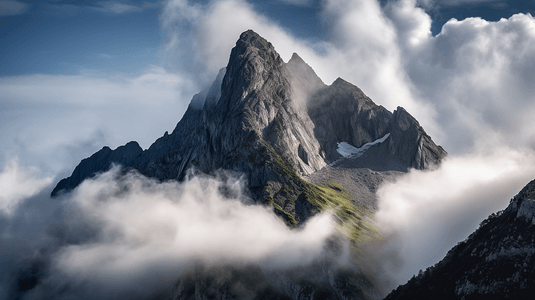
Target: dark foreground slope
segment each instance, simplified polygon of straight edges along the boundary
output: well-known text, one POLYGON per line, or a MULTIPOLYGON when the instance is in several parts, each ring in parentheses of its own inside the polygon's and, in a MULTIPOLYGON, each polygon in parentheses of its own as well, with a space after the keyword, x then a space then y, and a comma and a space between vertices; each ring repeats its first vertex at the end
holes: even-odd
MULTIPOLYGON (((212 86, 195 96, 183 117, 171 134, 166 133, 144 152, 134 141, 113 151, 106 147, 80 163, 71 176, 60 181, 52 192, 54 196, 70 191, 86 179, 108 170, 113 162, 129 169, 134 169, 146 176, 163 180, 183 180, 189 171, 210 174, 219 170, 231 171, 244 177, 250 196, 258 202, 268 204, 290 224, 295 226, 317 212, 333 206, 356 213, 355 205, 374 206, 358 199, 359 190, 342 193, 351 182, 345 183, 326 181, 321 178, 341 177, 336 172, 336 164, 350 165, 354 158, 343 158, 337 150, 338 143, 345 142, 357 148, 388 135, 385 141, 369 149, 367 153, 375 153, 370 161, 359 159, 354 166, 371 170, 370 176, 376 176, 377 162, 383 162, 378 171, 406 171, 410 168, 425 169, 440 163, 446 152, 434 143, 415 119, 401 107, 392 113, 372 101, 357 87, 340 78, 328 87, 296 53, 287 64, 280 57, 271 44, 251 30, 243 33, 232 50, 227 67, 221 71, 212 86), (302 176, 314 174, 323 169, 328 171, 326 176, 317 176, 313 184, 304 180, 302 176)), ((367 185, 368 198, 373 198, 375 186, 367 185)), ((380 176, 370 182, 381 182, 384 176, 380 176)))
POLYGON ((506 209, 490 216, 481 223, 480 227, 465 240, 450 250, 444 259, 390 293, 385 299, 510 299, 533 299, 535 292, 535 180, 524 187, 511 201, 506 209))

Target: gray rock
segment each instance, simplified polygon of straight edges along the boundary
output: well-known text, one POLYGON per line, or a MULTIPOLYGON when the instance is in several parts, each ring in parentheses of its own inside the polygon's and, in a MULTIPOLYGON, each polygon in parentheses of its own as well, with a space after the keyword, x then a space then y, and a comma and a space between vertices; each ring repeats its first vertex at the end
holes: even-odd
MULTIPOLYGON (((303 194, 310 186, 300 177, 314 174, 323 169, 328 170, 328 177, 346 176, 348 168, 367 168, 379 171, 405 171, 410 167, 422 169, 439 163, 446 154, 441 147, 436 146, 414 118, 401 108, 392 113, 376 104, 357 87, 339 78, 331 86, 326 86, 310 67, 295 53, 287 64, 281 58, 270 43, 251 30, 242 34, 231 52, 227 67, 222 69, 211 86, 195 96, 184 115, 171 134, 166 133, 144 151, 130 144, 113 151, 107 148, 82 161, 70 177, 59 182, 52 195, 73 189, 85 179, 107 170, 113 162, 151 177, 162 180, 183 180, 189 170, 209 174, 223 169, 245 175, 251 196, 257 201, 277 204, 283 210, 278 212, 303 222, 318 210, 303 202, 303 194), (387 133, 392 134, 385 142, 368 150, 366 155, 358 160, 347 160, 338 163, 345 170, 338 172, 336 167, 326 168, 328 164, 338 160, 337 143, 346 142, 358 147, 383 137, 387 133)), ((379 175, 365 187, 374 193, 376 183, 386 176, 379 175)), ((351 181, 342 180, 347 187, 351 181)))
POLYGON ((82 160, 78 166, 75 169, 70 177, 61 180, 52 191, 52 196, 56 196, 64 192, 67 192, 73 189, 77 186, 84 180, 92 177, 101 172, 107 171, 113 163, 125 166, 129 166, 143 151, 137 142, 133 141, 117 148, 118 149, 112 150, 106 146, 88 158, 82 160))
POLYGON ((315 126, 314 129, 315 135, 326 154, 327 161, 331 162, 341 157, 336 150, 338 142, 346 142, 356 147, 359 147, 366 143, 371 142, 380 138, 387 134, 389 129, 389 124, 392 114, 382 106, 378 106, 357 87, 347 82, 339 77, 332 85, 321 89, 312 95, 308 103, 308 110, 311 118, 315 126))
POLYGON ((417 169, 426 169, 438 165, 443 158, 448 155, 442 147, 436 145, 431 138, 419 124, 417 120, 413 117, 402 107, 398 107, 394 112, 390 124, 390 135, 388 144, 391 155, 407 165, 409 167, 417 169))

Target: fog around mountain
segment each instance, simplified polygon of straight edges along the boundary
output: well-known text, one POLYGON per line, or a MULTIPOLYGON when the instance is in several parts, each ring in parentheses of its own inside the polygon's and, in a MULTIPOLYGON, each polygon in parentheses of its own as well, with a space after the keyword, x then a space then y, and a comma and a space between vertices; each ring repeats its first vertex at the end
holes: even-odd
MULTIPOLYGON (((281 26, 260 15, 244 1, 210 1, 204 6, 185 1, 168 1, 162 15, 162 26, 170 39, 162 54, 168 61, 168 69, 150 67, 146 73, 135 77, 109 77, 91 73, 78 76, 65 76, 45 74, 0 78, 2 106, 8 108, 1 112, 2 153, 5 158, 1 175, 0 220, 4 272, 2 272, 0 294, 5 297, 13 274, 20 266, 44 255, 36 250, 56 237, 49 230, 52 223, 66 224, 62 216, 68 209, 69 198, 54 202, 47 197, 58 179, 67 176, 78 162, 106 144, 113 148, 132 140, 140 140, 143 149, 177 123, 194 93, 208 85, 228 59, 230 49, 242 31, 252 28, 272 42, 286 62, 295 51, 313 68, 327 85, 341 77, 357 85, 376 102, 391 110, 397 105, 403 105, 451 155, 437 171, 413 171, 396 182, 381 187, 377 217, 380 227, 393 238, 386 248, 388 276, 392 278, 392 287, 443 257, 446 251, 469 235, 486 216, 507 206, 509 199, 535 176, 534 164, 533 101, 533 16, 523 13, 494 23, 477 18, 448 21, 437 36, 430 35, 431 18, 413 0, 397 1, 382 7, 375 1, 326 1, 322 12, 330 30, 327 41, 313 42, 294 37, 281 26), (191 67, 180 65, 189 61, 195 62, 191 67)), ((87 240, 97 249, 101 242, 125 248, 108 235, 106 240, 87 240)), ((101 225, 107 223, 86 209, 79 213, 101 225)), ((125 222, 116 224, 114 236, 124 238, 125 222)), ((111 202, 126 210, 131 199, 125 195, 126 202, 111 202)), ((82 272, 73 277, 99 279, 98 273, 93 278, 82 272)), ((319 249, 323 239, 314 240, 313 249, 319 249)), ((79 283, 75 284, 95 286, 93 281, 79 283)), ((284 236, 289 233, 284 229, 276 233, 284 236)), ((115 182, 103 182, 112 189, 115 182)), ((53 253, 62 246, 50 246, 53 253)))

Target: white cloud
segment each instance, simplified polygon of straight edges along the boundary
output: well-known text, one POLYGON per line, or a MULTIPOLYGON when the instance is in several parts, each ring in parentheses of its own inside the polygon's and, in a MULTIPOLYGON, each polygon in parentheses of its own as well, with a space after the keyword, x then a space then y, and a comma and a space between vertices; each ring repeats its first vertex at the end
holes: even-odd
POLYGON ((3 108, 0 112, 0 144, 1 153, 10 157, 17 155, 25 164, 33 165, 54 174, 66 168, 71 170, 80 160, 106 145, 114 148, 133 140, 138 141, 142 147, 148 148, 153 141, 167 130, 171 132, 182 116, 193 94, 200 88, 187 77, 168 72, 160 67, 151 67, 142 74, 134 77, 115 76, 99 77, 92 75, 31 75, 4 77, 0 78, 0 88, 3 92, 0 96, 0 104, 3 108))
POLYGON ((98 2, 99 7, 95 9, 105 12, 117 14, 120 14, 143 11, 140 7, 114 1, 109 1, 107 2, 98 2))
POLYGON ((0 174, 0 217, 11 217, 19 206, 25 199, 34 195, 41 191, 46 186, 50 185, 53 182, 51 177, 38 178, 36 175, 37 171, 33 168, 25 169, 20 167, 17 159, 11 159, 0 174))
POLYGON ((0 0, 0 16, 5 16, 18 15, 23 13, 28 9, 29 5, 25 3, 19 1, 11 0, 0 0))
POLYGON ((254 30, 273 44, 283 59, 287 61, 293 52, 297 52, 309 64, 328 85, 339 76, 357 85, 376 102, 392 110, 399 105, 409 110, 426 128, 431 134, 438 131, 434 125, 432 108, 420 99, 403 68, 402 54, 397 45, 396 29, 392 26, 392 22, 384 15, 378 2, 374 0, 357 1, 331 0, 325 2, 323 16, 325 23, 330 23, 332 35, 327 41, 313 43, 295 38, 286 30, 255 11, 252 6, 242 0, 231 0, 211 1, 206 5, 192 4, 184 0, 169 0, 162 16, 162 24, 166 28, 170 38, 166 56, 173 58, 181 57, 181 61, 168 60, 169 62, 200 76, 201 80, 211 80, 220 68, 226 66, 231 49, 242 32, 248 29, 254 30), (322 49, 322 54, 317 54, 316 49, 322 49))
POLYGON ((502 148, 490 154, 453 157, 446 159, 439 169, 434 171, 414 171, 392 183, 386 184, 378 190, 379 206, 376 216, 377 224, 385 235, 387 243, 383 249, 386 253, 380 261, 394 274, 395 285, 404 283, 420 269, 425 269, 442 259, 450 248, 458 242, 464 239, 477 228, 479 223, 489 215, 507 207, 509 201, 526 184, 535 177, 535 155, 531 152, 502 148), (393 257, 402 260, 402 265, 391 265, 388 256, 392 255, 392 251, 398 255, 393 257))
MULTIPOLYGON (((60 248, 51 257, 51 267, 47 277, 40 280, 41 284, 28 293, 28 297, 45 295, 52 290, 57 298, 104 299, 119 298, 130 295, 143 299, 152 296, 162 288, 167 289, 196 262, 208 267, 255 264, 267 270, 282 270, 298 266, 303 266, 317 259, 324 252, 325 240, 334 231, 334 223, 329 215, 325 214, 314 217, 301 229, 290 229, 267 207, 249 204, 250 200, 243 195, 243 182, 234 178, 224 180, 205 177, 194 177, 182 183, 174 182, 161 183, 133 173, 120 177, 118 167, 92 180, 86 180, 67 199, 60 199, 64 205, 64 220, 60 232, 77 229, 93 232, 89 237, 70 244, 60 244, 60 248), (220 192, 222 185, 234 196, 223 197, 220 192), (74 287, 65 289, 64 295, 56 290, 57 286, 74 287)), ((66 234, 57 234, 64 239, 66 234)), ((72 235, 82 235, 72 231, 72 235)))
POLYGON ((535 134, 531 129, 535 124, 531 117, 535 108, 532 104, 534 88, 531 83, 535 77, 535 42, 535 21, 531 15, 519 14, 496 22, 490 22, 477 18, 472 18, 461 21, 451 20, 444 25, 440 34, 434 37, 430 37, 417 48, 404 51, 406 68, 411 80, 425 99, 434 106, 437 113, 436 120, 445 133, 444 144, 450 152, 459 153, 493 147, 499 144, 508 144, 516 147, 528 146, 535 148, 535 134))
POLYGON ((279 0, 279 1, 290 4, 298 6, 307 6, 311 4, 311 0, 279 0))
POLYGON ((93 7, 93 9, 103 12, 108 13, 115 14, 119 14, 119 15, 127 13, 140 12, 146 9, 150 9, 155 8, 159 6, 157 3, 145 2, 141 5, 133 5, 116 1, 101 1, 97 3, 98 7, 93 7))
POLYGON ((445 6, 453 6, 455 7, 467 5, 490 5, 496 7, 501 7, 506 6, 507 1, 501 0, 443 0, 441 1, 436 1, 438 5, 445 6))

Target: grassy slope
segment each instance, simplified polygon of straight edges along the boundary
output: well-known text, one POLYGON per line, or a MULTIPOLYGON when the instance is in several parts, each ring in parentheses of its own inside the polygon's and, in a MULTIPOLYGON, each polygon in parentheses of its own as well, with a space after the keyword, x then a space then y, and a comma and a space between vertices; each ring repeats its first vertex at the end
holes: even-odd
POLYGON ((295 227, 299 225, 295 210, 290 209, 295 207, 295 203, 298 199, 309 203, 313 214, 324 211, 331 210, 338 222, 340 232, 346 236, 352 241, 354 246, 357 246, 357 240, 364 238, 378 238, 378 233, 370 218, 372 210, 365 206, 357 206, 351 202, 351 196, 342 185, 336 182, 329 182, 323 185, 318 185, 307 182, 299 176, 291 164, 281 157, 269 143, 263 139, 259 138, 261 144, 268 149, 271 155, 270 168, 281 178, 285 178, 285 181, 280 183, 268 182, 264 188, 264 201, 273 207, 276 214, 282 217, 289 226, 295 227))

